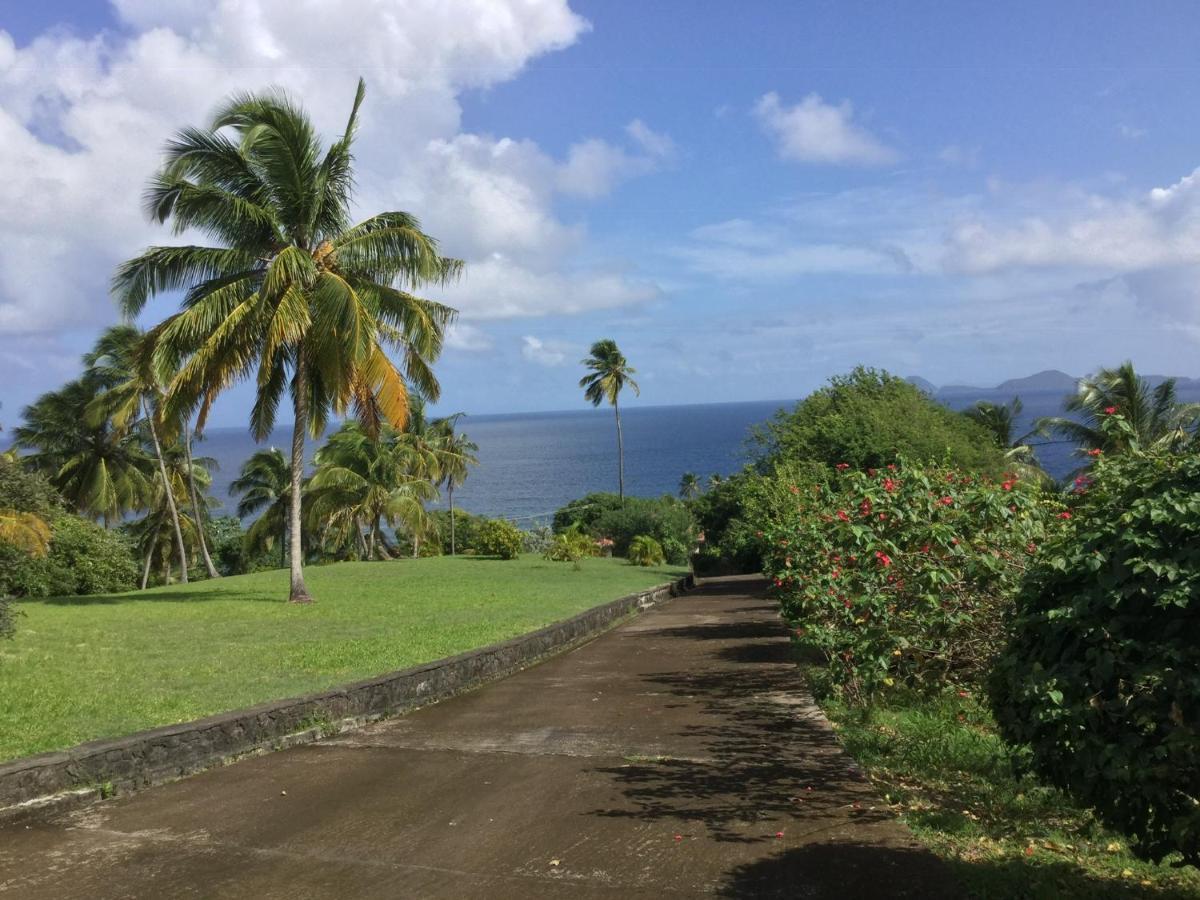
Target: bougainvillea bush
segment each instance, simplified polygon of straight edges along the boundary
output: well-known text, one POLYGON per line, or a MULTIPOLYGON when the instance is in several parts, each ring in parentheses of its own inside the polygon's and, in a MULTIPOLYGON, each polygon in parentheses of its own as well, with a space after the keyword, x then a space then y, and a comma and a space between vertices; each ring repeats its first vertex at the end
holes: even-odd
POLYGON ((786 477, 767 479, 754 505, 761 527, 765 571, 802 644, 825 656, 831 685, 850 700, 864 700, 884 687, 895 685, 934 689, 950 683, 964 689, 979 682, 1000 645, 1004 617, 1020 579, 1050 532, 1065 523, 1055 517, 1062 508, 1033 484, 1024 484, 1012 475, 993 481, 940 465, 912 466, 900 462, 880 469, 856 470, 841 464, 828 482, 810 485, 786 483, 786 477))
MULTIPOLYGON (((991 687, 993 711, 1007 739, 1030 746, 1034 770, 1097 810, 1106 823, 1132 836, 1136 853, 1155 861, 1176 850, 1193 864, 1200 863, 1200 444, 1194 439, 1188 447, 1145 452, 1134 449, 1108 460, 1102 454, 1081 486, 1067 532, 1048 545, 1020 595, 1010 643, 998 659, 991 687)), ((1114 408, 1106 429, 1128 429, 1128 425, 1114 408)))

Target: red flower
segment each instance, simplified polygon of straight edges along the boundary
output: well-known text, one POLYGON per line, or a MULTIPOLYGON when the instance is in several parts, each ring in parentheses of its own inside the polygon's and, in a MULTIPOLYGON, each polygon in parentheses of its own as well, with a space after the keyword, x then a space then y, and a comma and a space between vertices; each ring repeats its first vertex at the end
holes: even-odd
POLYGON ((1089 450, 1087 454, 1092 457, 1097 457, 1101 455, 1103 451, 1099 448, 1094 448, 1089 450))
POLYGON ((1037 551, 1037 547, 1035 543, 1029 542, 1026 546, 1026 550, 1028 554, 1033 554, 1037 551))
POLYGON ((943 496, 939 501, 940 505, 949 506, 953 504, 953 498, 949 496, 943 496))
POLYGON ((849 464, 844 462, 836 464, 835 469, 839 471, 845 470, 849 468, 849 464))
POLYGON ((894 492, 897 486, 896 482, 890 478, 885 478, 883 482, 883 486, 886 492, 894 492))
POLYGON ((891 566, 892 562, 891 558, 886 554, 881 551, 875 551, 875 557, 883 567, 891 566))
POLYGON ((1011 491, 1014 485, 1013 481, 1009 480, 1002 483, 1002 489, 1006 491, 1011 491))
POLYGON ((872 510, 872 504, 869 498, 864 498, 860 504, 859 511, 861 516, 869 516, 872 510))
POLYGON ((894 464, 888 464, 887 468, 891 471, 896 471, 898 467, 894 464))
POLYGON ((843 510, 838 510, 837 516, 840 520, 845 521, 849 521, 849 517, 847 513, 843 510))
POLYGON ((1058 514, 1058 518, 1061 519, 1068 520, 1072 518, 1072 514, 1068 511, 1064 511, 1058 514))
POLYGON ((921 548, 921 552, 924 553, 928 553, 930 549, 930 545, 928 544, 924 544, 921 548))
POLYGON ((1109 406, 1104 408, 1104 413, 1107 415, 1112 415, 1117 413, 1117 406, 1109 406))
POLYGON ((847 598, 844 598, 843 601, 844 607, 849 610, 852 606, 851 600, 847 598))

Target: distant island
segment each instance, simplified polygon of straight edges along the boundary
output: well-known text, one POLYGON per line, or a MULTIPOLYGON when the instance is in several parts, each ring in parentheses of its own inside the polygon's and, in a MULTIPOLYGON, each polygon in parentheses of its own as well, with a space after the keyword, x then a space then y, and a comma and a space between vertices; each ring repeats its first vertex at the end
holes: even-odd
MULTIPOLYGON (((1069 394, 1075 391, 1079 378, 1055 369, 1049 369, 1025 377, 1009 379, 993 387, 985 387, 955 384, 939 386, 920 376, 910 376, 905 379, 931 396, 942 398, 960 398, 964 395, 991 395, 1000 394, 1015 395, 1050 393, 1069 394)), ((1145 380, 1153 387, 1174 376, 1180 391, 1200 390, 1200 379, 1179 376, 1147 375, 1145 380)))

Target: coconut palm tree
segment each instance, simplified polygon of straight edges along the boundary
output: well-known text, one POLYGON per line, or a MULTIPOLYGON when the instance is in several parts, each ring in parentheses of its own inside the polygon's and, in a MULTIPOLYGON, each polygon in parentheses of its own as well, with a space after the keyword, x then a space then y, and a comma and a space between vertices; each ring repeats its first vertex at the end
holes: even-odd
POLYGON ((1080 380, 1075 394, 1068 397, 1064 404, 1064 410, 1075 417, 1044 417, 1035 424, 1042 433, 1054 433, 1079 445, 1079 452, 1085 454, 1091 449, 1113 454, 1124 451, 1134 444, 1145 447, 1180 443, 1195 429, 1200 418, 1200 404, 1178 402, 1175 379, 1168 379, 1153 389, 1146 380, 1137 374, 1130 361, 1115 368, 1101 368, 1096 374, 1080 380), (1131 428, 1129 433, 1103 428, 1102 423, 1111 411, 1119 413, 1131 428))
POLYGON ((34 557, 44 557, 48 552, 51 539, 51 531, 49 525, 40 517, 34 514, 7 509, 0 509, 0 541, 10 544, 34 557))
POLYGON ((420 466, 412 446, 395 430, 385 427, 376 438, 356 422, 346 422, 317 453, 315 471, 309 482, 309 515, 312 522, 321 527, 335 546, 354 545, 363 558, 391 558, 383 525, 394 527, 399 523, 411 534, 415 548, 431 525, 424 504, 437 497, 436 486, 419 472, 420 466))
POLYGON ((306 113, 286 95, 276 92, 235 96, 223 105, 206 128, 185 128, 168 144, 165 165, 149 186, 146 208, 154 220, 208 236, 210 245, 153 247, 118 268, 112 291, 126 315, 139 313, 150 297, 165 291, 185 290, 182 310, 157 327, 158 362, 167 371, 177 371, 168 388, 167 418, 188 418, 197 409, 196 430, 202 431, 213 398, 230 385, 254 375, 258 391, 250 418, 252 434, 261 441, 270 433, 284 392, 290 392, 293 415, 290 475, 291 602, 311 602, 302 570, 302 492, 305 434, 321 435, 330 416, 352 412, 372 434, 384 424, 402 428, 408 415, 409 383, 426 397, 437 398, 438 384, 429 365, 440 353, 445 327, 453 321, 455 311, 409 292, 423 285, 445 283, 460 274, 462 262, 442 256, 434 239, 422 232, 415 217, 405 212, 384 212, 351 226, 352 148, 365 86, 360 82, 344 133, 325 152, 306 113), (399 352, 399 367, 384 352, 390 347, 399 352))
POLYGON ((142 433, 137 429, 117 429, 107 418, 97 422, 89 414, 91 406, 101 392, 113 385, 104 383, 94 373, 68 383, 60 389, 44 394, 23 410, 24 423, 14 430, 15 446, 30 451, 21 457, 22 464, 43 473, 71 507, 83 515, 101 519, 106 527, 127 513, 144 508, 153 492, 153 459, 142 449, 142 433))
POLYGON ((440 484, 446 486, 450 522, 451 556, 456 555, 456 525, 454 515, 454 490, 463 484, 468 476, 470 467, 478 464, 477 454, 479 447, 465 434, 456 432, 455 427, 458 420, 464 414, 458 413, 438 420, 438 425, 443 434, 439 449, 440 461, 440 484))
POLYGON ((280 567, 286 567, 291 489, 291 476, 289 462, 281 450, 273 448, 257 451, 242 465, 239 477, 230 484, 229 491, 231 496, 241 495, 236 510, 238 517, 244 519, 259 513, 258 517, 246 533, 244 540, 247 551, 256 552, 269 548, 275 537, 279 537, 280 567))
POLYGON ((124 324, 111 327, 103 332, 90 352, 82 358, 89 375, 110 387, 98 394, 87 410, 88 417, 95 423, 108 419, 116 430, 127 430, 141 423, 150 437, 161 481, 159 495, 164 498, 174 536, 182 583, 188 582, 188 559, 174 491, 166 488, 169 480, 165 465, 162 439, 161 404, 163 389, 153 365, 153 347, 147 336, 133 325, 124 324))
POLYGON ((695 473, 691 472, 687 472, 680 478, 679 495, 685 499, 690 499, 699 495, 701 491, 701 487, 699 479, 695 473))
POLYGON ((591 371, 581 379, 578 386, 585 389, 585 399, 597 407, 606 400, 613 406, 616 420, 618 451, 619 496, 623 504, 624 496, 623 436, 619 408, 619 397, 622 390, 627 386, 640 396, 640 388, 631 376, 636 373, 612 339, 602 339, 592 344, 588 357, 582 360, 581 364, 591 371))

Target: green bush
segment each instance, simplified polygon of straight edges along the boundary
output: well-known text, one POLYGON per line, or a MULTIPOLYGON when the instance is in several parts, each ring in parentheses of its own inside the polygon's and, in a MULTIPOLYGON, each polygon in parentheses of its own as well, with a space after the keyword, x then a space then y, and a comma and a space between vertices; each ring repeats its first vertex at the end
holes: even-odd
POLYGON ((0 456, 0 509, 10 509, 20 512, 31 513, 46 519, 62 508, 62 502, 55 490, 44 476, 24 470, 20 465, 0 456))
MULTIPOLYGON (((456 508, 453 515, 455 552, 460 554, 476 548, 479 527, 487 519, 456 508)), ((451 527, 449 510, 432 510, 430 514, 437 526, 439 545, 443 554, 449 554, 451 550, 451 527)))
POLYGON ((901 456, 915 462, 941 461, 963 471, 999 474, 1005 467, 1002 450, 997 447, 991 431, 933 400, 913 385, 882 371, 859 367, 847 375, 831 378, 829 385, 810 395, 789 412, 780 410, 773 421, 756 432, 759 466, 789 461, 814 460, 831 467, 844 463, 855 469, 879 468, 901 456))
POLYGON ((522 551, 522 532, 510 522, 500 519, 487 519, 479 527, 475 541, 475 550, 480 554, 499 557, 504 560, 516 559, 522 551))
MULTIPOLYGON (((1031 572, 1019 599, 1011 640, 999 659, 991 683, 992 708, 1006 738, 1031 749, 1034 770, 1096 810, 1105 823, 1131 836, 1135 853, 1155 861, 1177 850, 1187 862, 1200 865, 1200 440, 1183 453, 1133 451, 1097 462, 1090 479, 1084 478, 1066 533, 1053 543, 1031 572)), ((1128 423, 1115 414, 1101 427, 1129 432, 1128 423)))
POLYGON ((613 553, 619 556, 627 556, 630 543, 637 535, 647 535, 661 543, 672 541, 687 548, 692 542, 694 530, 692 515, 684 502, 670 495, 659 498, 626 497, 623 507, 618 496, 611 494, 591 494, 560 509, 554 516, 554 530, 560 534, 574 527, 596 539, 607 538, 613 540, 613 553))
POLYGON ((1054 503, 1044 499, 1039 488, 1010 477, 998 483, 944 467, 895 465, 878 470, 841 469, 829 484, 797 485, 780 478, 766 480, 749 508, 760 517, 765 572, 802 645, 818 652, 826 660, 832 685, 849 700, 862 701, 883 688, 898 684, 938 690, 948 682, 961 685, 979 683, 1004 639, 1003 620, 1028 562, 1038 553, 1047 530, 1056 526, 1054 503))
POLYGON ((631 564, 648 567, 663 564, 665 560, 663 549, 660 543, 652 537, 645 535, 638 535, 633 538, 629 544, 627 555, 631 564))
POLYGON ((522 536, 523 552, 539 555, 544 555, 557 538, 550 526, 542 525, 523 532, 522 536))
POLYGON ((131 544, 125 536, 115 531, 108 530, 72 514, 61 513, 51 519, 52 537, 49 554, 42 558, 33 558, 7 545, 0 544, 0 595, 36 597, 78 595, 124 591, 136 588, 138 572, 131 544))
POLYGON ((549 545, 543 552, 543 557, 550 561, 577 563, 584 558, 595 555, 596 547, 595 542, 588 536, 577 529, 573 528, 561 534, 555 535, 549 545))

